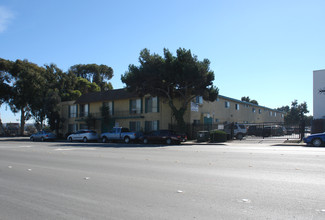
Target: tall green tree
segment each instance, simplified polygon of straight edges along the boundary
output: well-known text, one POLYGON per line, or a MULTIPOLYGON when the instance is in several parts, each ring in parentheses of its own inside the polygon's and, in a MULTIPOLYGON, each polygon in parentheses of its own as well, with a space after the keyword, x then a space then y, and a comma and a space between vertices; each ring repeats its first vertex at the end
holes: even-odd
POLYGON ((11 83, 12 84, 11 95, 8 101, 11 109, 14 113, 18 113, 20 110, 21 118, 21 127, 20 134, 23 135, 25 123, 31 116, 31 112, 33 107, 38 100, 42 93, 45 82, 44 77, 43 79, 44 68, 40 67, 35 64, 30 62, 27 60, 17 60, 14 62, 7 60, 1 60, 2 65, 4 62, 6 67, 6 72, 10 74, 13 79, 11 83))
POLYGON ((164 49, 164 55, 163 57, 157 54, 150 54, 149 50, 145 49, 140 52, 139 60, 140 64, 139 66, 133 65, 129 65, 128 71, 121 77, 122 82, 125 83, 128 91, 135 92, 141 96, 148 94, 161 97, 167 100, 178 125, 179 129, 184 130, 185 122, 183 117, 191 101, 197 96, 202 96, 204 100, 211 101, 215 101, 218 95, 218 88, 213 86, 214 76, 214 72, 210 70, 210 62, 207 58, 200 62, 195 54, 193 56, 190 50, 179 48, 175 57, 168 49, 164 49), (180 104, 179 106, 176 100, 178 100, 180 104))
POLYGON ((277 108, 277 110, 282 111, 286 113, 284 119, 285 123, 288 124, 296 124, 306 120, 307 119, 306 114, 309 112, 306 101, 300 104, 299 105, 297 100, 295 100, 291 102, 291 107, 287 106, 282 106, 284 107, 277 108))
POLYGON ((107 81, 110 80, 113 76, 113 70, 112 68, 102 64, 103 65, 91 64, 79 64, 71 67, 70 67, 69 71, 73 73, 78 77, 81 77, 93 83, 95 83, 100 87, 101 91, 103 91, 108 90, 113 88, 111 83, 107 81))
POLYGON ((8 102, 11 95, 11 91, 12 87, 11 88, 12 77, 9 71, 10 71, 12 63, 10 61, 0 58, 0 105, 6 102, 8 102))
POLYGON ((71 72, 65 73, 54 64, 49 65, 45 65, 46 70, 45 72, 45 76, 47 84, 46 88, 43 92, 42 102, 40 103, 39 110, 43 110, 43 115, 45 115, 52 130, 56 130, 57 134, 60 125, 65 119, 60 117, 59 110, 59 103, 62 101, 68 101, 75 100, 83 94, 90 92, 96 92, 100 91, 100 87, 95 83, 90 83, 87 79, 77 76, 71 72))

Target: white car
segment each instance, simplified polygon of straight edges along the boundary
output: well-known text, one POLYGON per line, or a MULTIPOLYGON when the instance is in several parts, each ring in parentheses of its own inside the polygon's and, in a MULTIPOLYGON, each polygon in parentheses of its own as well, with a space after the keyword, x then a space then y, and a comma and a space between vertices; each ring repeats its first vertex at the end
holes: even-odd
POLYGON ((80 130, 75 133, 71 134, 67 137, 67 140, 71 142, 74 141, 81 141, 85 142, 92 141, 98 141, 98 135, 96 131, 86 129, 84 130, 80 130))
POLYGON ((225 125, 224 130, 229 136, 231 133, 231 129, 232 125, 233 125, 233 133, 234 137, 237 137, 235 138, 240 140, 244 138, 243 137, 247 135, 247 129, 245 125, 243 124, 236 124, 238 123, 234 124, 229 124, 225 125))

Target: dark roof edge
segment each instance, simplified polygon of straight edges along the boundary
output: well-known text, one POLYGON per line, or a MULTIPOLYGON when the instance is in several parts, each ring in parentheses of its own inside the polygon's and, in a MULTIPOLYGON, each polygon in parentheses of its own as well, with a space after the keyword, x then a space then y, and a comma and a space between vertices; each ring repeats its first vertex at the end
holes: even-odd
POLYGON ((250 105, 253 106, 262 108, 274 111, 281 113, 285 113, 282 111, 280 111, 276 109, 274 109, 267 107, 259 105, 254 104, 249 102, 243 101, 236 99, 221 95, 218 95, 218 97, 226 99, 237 102, 244 104, 250 105))

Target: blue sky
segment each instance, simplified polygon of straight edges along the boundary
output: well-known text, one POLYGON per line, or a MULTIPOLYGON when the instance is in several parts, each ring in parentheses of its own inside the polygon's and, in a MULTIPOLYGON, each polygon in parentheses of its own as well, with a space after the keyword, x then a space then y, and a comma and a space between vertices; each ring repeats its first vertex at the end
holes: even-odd
MULTIPOLYGON (((219 89, 221 95, 237 99, 247 96, 258 101, 260 105, 275 108, 290 104, 295 98, 300 103, 306 101, 312 115, 312 70, 325 69, 325 45, 324 40, 325 0, 274 0, 270 1, 250 0, 155 0, 121 0, 117 1, 103 0, 71 0, 67 1, 55 0, 29 0, 1 0, 0 5, 0 57, 8 60, 26 59, 39 65, 54 63, 65 72, 71 65, 95 63, 108 65, 114 69, 114 76, 111 81, 114 88, 123 88, 120 77, 128 68, 129 63, 138 65, 139 52, 146 47, 152 52, 162 54, 165 47, 174 53, 180 47, 189 49, 201 60, 208 58, 211 62, 210 68, 215 72, 215 84, 219 89)), ((15 122, 19 117, 18 113, 15 117, 5 105, 0 108, 2 122, 15 122)))

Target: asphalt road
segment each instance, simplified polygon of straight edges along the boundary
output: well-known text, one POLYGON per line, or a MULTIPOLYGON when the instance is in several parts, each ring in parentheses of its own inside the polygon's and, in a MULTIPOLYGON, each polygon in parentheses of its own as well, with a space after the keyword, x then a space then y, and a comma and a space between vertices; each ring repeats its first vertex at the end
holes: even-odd
POLYGON ((143 219, 325 219, 325 148, 315 148, 300 146, 286 146, 281 144, 263 143, 235 142, 217 145, 201 145, 189 144, 177 146, 107 144, 95 143, 52 143, 0 140, 0 220, 16 219, 143 219))

